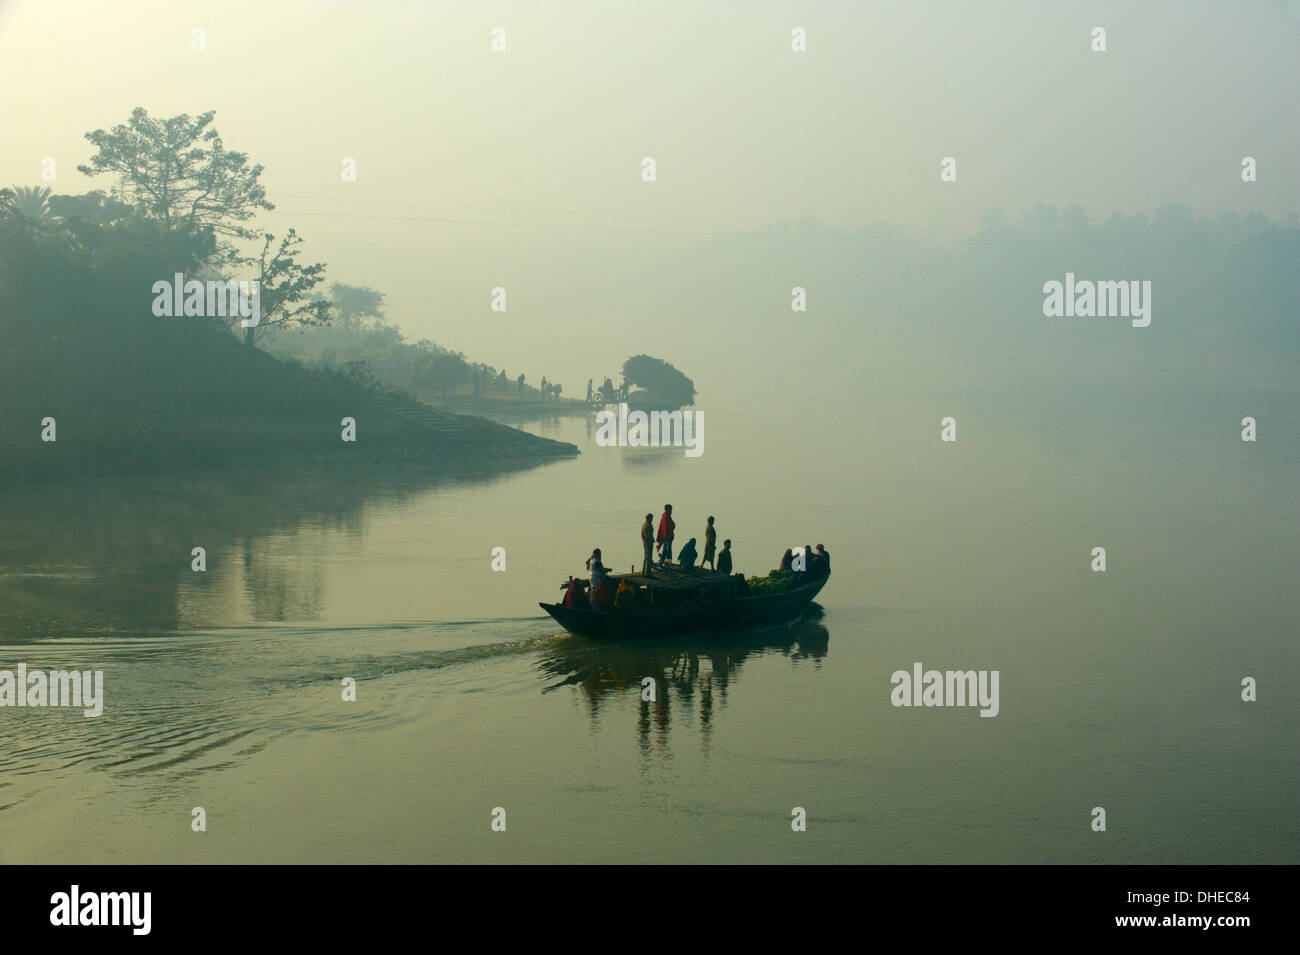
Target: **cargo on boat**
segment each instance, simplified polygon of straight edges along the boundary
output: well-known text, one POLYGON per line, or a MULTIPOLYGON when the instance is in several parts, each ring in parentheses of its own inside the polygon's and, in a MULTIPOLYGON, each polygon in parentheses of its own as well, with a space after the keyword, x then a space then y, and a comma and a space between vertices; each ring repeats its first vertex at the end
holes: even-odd
POLYGON ((614 589, 625 582, 635 590, 635 598, 604 609, 591 608, 585 601, 578 607, 542 602, 538 605, 570 633, 594 637, 638 637, 680 633, 697 630, 779 622, 797 616, 814 599, 829 579, 829 573, 788 573, 779 579, 782 586, 751 587, 741 575, 731 576, 709 569, 663 565, 655 567, 651 577, 635 573, 607 575, 614 589))

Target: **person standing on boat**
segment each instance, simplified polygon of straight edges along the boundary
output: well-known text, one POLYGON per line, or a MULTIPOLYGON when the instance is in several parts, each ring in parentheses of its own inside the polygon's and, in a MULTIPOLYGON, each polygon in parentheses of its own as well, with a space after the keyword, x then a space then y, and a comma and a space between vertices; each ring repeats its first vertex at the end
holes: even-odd
POLYGON ((716 531, 714 527, 714 516, 708 516, 705 534, 705 543, 704 552, 700 561, 701 569, 707 561, 711 569, 715 569, 716 531))
POLYGON ((644 555, 642 572, 643 576, 650 576, 652 572, 653 558, 653 551, 655 543, 655 534, 652 513, 647 513, 641 529, 641 537, 644 555))
POLYGON ((729 576, 732 571, 732 564, 731 541, 728 539, 723 541, 723 549, 717 556, 717 568, 718 572, 729 576))
POLYGON ((601 560, 601 550, 597 547, 587 561, 587 566, 590 572, 590 581, 591 603, 594 608, 597 603, 598 589, 603 585, 607 572, 601 560))
POLYGON ((672 547, 675 530, 675 523, 672 518, 672 504, 666 504, 660 521, 656 540, 660 547, 660 564, 666 564, 672 559, 672 547))

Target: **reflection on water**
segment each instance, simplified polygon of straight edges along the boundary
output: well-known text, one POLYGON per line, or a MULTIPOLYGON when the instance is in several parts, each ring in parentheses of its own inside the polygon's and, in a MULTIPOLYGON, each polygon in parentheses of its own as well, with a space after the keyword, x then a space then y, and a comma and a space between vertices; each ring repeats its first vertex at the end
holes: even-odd
POLYGON ((436 489, 488 485, 508 478, 508 472, 452 474, 413 470, 383 474, 261 470, 151 478, 94 479, 6 489, 3 523, 0 527, 0 643, 20 644, 53 637, 111 632, 152 633, 232 623, 232 607, 242 607, 241 618, 260 622, 319 620, 326 595, 325 559, 335 538, 361 540, 372 516, 408 507, 436 489), (204 547, 208 570, 199 574, 192 569, 193 547, 204 547))
POLYGON ((653 639, 602 641, 576 637, 546 646, 537 665, 550 680, 546 692, 573 685, 581 688, 593 726, 600 721, 603 706, 614 701, 639 701, 638 737, 642 750, 648 752, 654 747, 666 752, 673 718, 697 722, 706 743, 719 713, 725 708, 729 689, 737 682, 742 666, 751 656, 781 654, 797 665, 808 660, 817 668, 828 653, 829 634, 822 622, 824 609, 813 602, 797 620, 769 627, 653 639), (654 701, 642 681, 648 677, 654 680, 654 701))
POLYGON ((540 416, 532 420, 535 424, 537 433, 544 437, 555 439, 563 431, 563 419, 561 415, 554 415, 540 416))
POLYGON ((622 469, 626 472, 666 471, 678 464, 674 458, 683 455, 683 449, 675 447, 662 448, 641 448, 618 448, 622 469))

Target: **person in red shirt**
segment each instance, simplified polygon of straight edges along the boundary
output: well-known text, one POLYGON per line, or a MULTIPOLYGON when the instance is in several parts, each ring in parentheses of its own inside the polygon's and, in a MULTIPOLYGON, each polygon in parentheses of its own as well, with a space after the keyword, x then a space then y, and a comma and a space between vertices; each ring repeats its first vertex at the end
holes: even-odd
POLYGON ((672 559, 672 547, 675 530, 675 523, 672 518, 672 504, 666 504, 659 525, 656 540, 661 550, 661 564, 667 564, 672 559))

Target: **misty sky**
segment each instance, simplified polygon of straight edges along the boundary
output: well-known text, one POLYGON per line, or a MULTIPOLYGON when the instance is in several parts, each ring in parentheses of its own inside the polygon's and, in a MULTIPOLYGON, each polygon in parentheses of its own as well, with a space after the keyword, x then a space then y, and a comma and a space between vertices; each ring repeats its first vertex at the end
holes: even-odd
POLYGON ((262 223, 277 233, 294 226, 307 239, 306 256, 329 264, 328 280, 369 285, 389 294, 389 315, 413 338, 428 337, 477 359, 565 381, 570 395, 638 349, 691 365, 651 327, 646 290, 656 289, 655 309, 693 295, 715 270, 721 283, 759 280, 709 256, 714 245, 777 223, 811 217, 828 227, 894 222, 919 242, 942 242, 970 234, 991 207, 1017 219, 1037 202, 1083 205, 1095 220, 1184 201, 1199 215, 1259 209, 1280 220, 1300 209, 1300 125, 1296 121, 1296 64, 1300 56, 1300 1, 1091 3, 465 2, 85 2, 10 0, 0 3, 0 184, 38 185, 43 157, 56 158, 58 194, 112 186, 75 172, 92 154, 84 132, 124 122, 137 104, 157 117, 215 109, 224 143, 266 166, 263 182, 277 207, 262 223), (510 313, 494 317, 487 300, 492 285, 508 287, 510 313), (1243 185, 1239 172, 1245 154, 1259 161, 1259 182, 1243 185), (940 183, 939 160, 957 157, 958 182, 940 183), (1090 52, 1090 30, 1106 27, 1108 53, 1090 52), (641 182, 641 157, 656 158, 658 182, 641 182), (791 52, 791 28, 807 29, 808 52, 791 52), (491 29, 506 28, 507 52, 490 51, 491 29), (344 156, 357 160, 358 182, 340 181, 344 156), (194 27, 206 30, 206 52, 191 50, 194 27))

